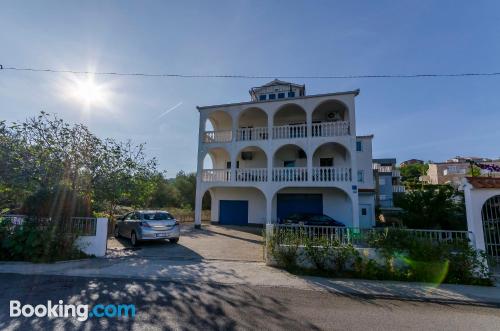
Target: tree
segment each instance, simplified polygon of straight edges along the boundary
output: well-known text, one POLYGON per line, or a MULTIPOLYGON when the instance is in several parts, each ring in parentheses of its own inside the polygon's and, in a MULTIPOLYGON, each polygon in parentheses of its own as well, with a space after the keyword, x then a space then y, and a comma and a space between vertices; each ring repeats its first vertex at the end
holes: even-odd
POLYGON ((433 229, 462 230, 466 229, 465 210, 463 196, 459 193, 450 185, 425 185, 420 188, 408 191, 397 200, 397 206, 404 210, 402 217, 403 223, 407 228, 422 229, 433 229))
POLYGON ((401 175, 402 179, 402 182, 407 186, 413 186, 417 183, 419 182, 419 177, 422 176, 426 175, 429 165, 427 164, 410 164, 400 168, 401 175))
POLYGON ((196 187, 196 173, 191 173, 187 174, 182 171, 177 173, 174 183, 174 186, 179 193, 179 197, 180 203, 182 208, 187 208, 194 209, 195 205, 196 187))

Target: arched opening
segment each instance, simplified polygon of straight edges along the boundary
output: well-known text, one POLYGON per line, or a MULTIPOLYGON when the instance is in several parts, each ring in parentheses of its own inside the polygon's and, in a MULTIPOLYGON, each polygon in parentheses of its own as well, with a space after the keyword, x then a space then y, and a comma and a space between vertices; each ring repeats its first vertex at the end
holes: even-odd
POLYGON ((341 102, 337 100, 329 100, 322 103, 315 108, 312 114, 312 136, 315 137, 340 136, 349 134, 348 108, 341 102))
POLYGON ((236 180, 246 182, 263 182, 267 181, 267 155, 261 148, 253 146, 249 146, 244 148, 238 153, 236 163, 236 180))
POLYGON ((295 104, 286 104, 279 109, 274 115, 273 120, 273 139, 280 139, 301 138, 307 136, 307 118, 305 110, 301 107, 295 104))
POLYGON ((313 154, 312 163, 313 167, 312 172, 312 181, 352 181, 351 164, 351 158, 349 150, 339 143, 330 142, 320 145, 313 154))
POLYGON ((500 262, 500 195, 497 195, 490 198, 483 204, 481 212, 485 245, 487 255, 498 262, 500 262))
POLYGON ((323 188, 285 187, 276 192, 273 197, 272 206, 272 222, 279 222, 293 214, 309 214, 326 215, 343 224, 349 227, 353 226, 352 216, 353 212, 352 200, 346 192, 339 188, 323 188))
POLYGON ((205 127, 204 140, 205 143, 228 142, 232 141, 232 120, 231 116, 227 112, 221 111, 214 111, 209 114, 205 123, 205 127))
POLYGON ((212 206, 212 222, 217 222, 222 225, 237 225, 262 224, 266 224, 266 197, 262 191, 254 187, 212 187, 211 192, 213 193, 212 206))
POLYGON ((202 181, 208 182, 223 181, 230 181, 231 171, 231 161, 230 154, 223 148, 217 147, 209 150, 204 159, 203 166, 202 181))
POLYGON ((210 222, 212 218, 212 213, 211 215, 212 209, 212 192, 211 194, 210 189, 206 191, 205 192, 202 198, 202 208, 201 221, 204 222, 210 222))
POLYGON ((268 139, 268 117, 266 112, 259 108, 253 107, 245 110, 239 115, 238 123, 237 140, 241 141, 252 140, 263 140, 268 139))
POLYGON ((307 181, 307 156, 305 152, 300 146, 289 144, 281 147, 273 154, 273 181, 284 181, 288 182, 293 181, 307 181))

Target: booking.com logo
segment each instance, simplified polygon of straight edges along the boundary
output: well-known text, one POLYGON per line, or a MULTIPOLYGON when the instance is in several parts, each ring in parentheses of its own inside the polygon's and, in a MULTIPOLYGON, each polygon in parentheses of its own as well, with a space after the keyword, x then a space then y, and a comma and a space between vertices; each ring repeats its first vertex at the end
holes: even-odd
POLYGON ((39 304, 35 306, 27 304, 21 306, 21 302, 17 300, 10 300, 10 317, 32 317, 67 318, 71 317, 75 318, 79 321, 85 321, 89 318, 97 318, 106 317, 110 318, 125 317, 129 317, 134 318, 136 313, 135 305, 131 304, 117 304, 119 305, 111 304, 105 305, 101 304, 97 304, 91 308, 89 305, 84 305, 64 304, 63 300, 59 300, 57 304, 53 304, 50 300, 45 304, 39 304))

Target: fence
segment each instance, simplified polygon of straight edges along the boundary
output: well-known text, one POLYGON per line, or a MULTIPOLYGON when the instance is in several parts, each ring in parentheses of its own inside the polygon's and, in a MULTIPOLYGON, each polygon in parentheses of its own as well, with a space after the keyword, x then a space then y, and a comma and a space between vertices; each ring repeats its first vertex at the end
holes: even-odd
POLYGON ((435 242, 471 241, 475 248, 475 241, 472 232, 466 231, 438 230, 399 229, 395 228, 371 228, 367 229, 342 227, 320 226, 300 225, 267 224, 268 234, 275 236, 279 244, 284 244, 289 234, 293 234, 298 240, 300 245, 304 245, 307 239, 320 238, 325 240, 330 244, 335 243, 339 245, 368 246, 371 239, 378 235, 382 235, 385 231, 403 231, 414 237, 426 239, 435 242))

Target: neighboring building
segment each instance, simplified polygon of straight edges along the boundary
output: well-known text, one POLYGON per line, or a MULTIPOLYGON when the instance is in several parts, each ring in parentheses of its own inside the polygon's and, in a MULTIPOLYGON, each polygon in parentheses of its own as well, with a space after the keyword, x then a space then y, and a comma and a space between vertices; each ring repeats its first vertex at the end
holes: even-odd
POLYGON ((195 216, 196 227, 201 223, 201 200, 207 191, 211 197, 211 221, 223 224, 239 224, 275 222, 292 213, 300 212, 323 213, 349 226, 372 227, 375 221, 374 200, 374 186, 372 166, 372 136, 356 136, 355 99, 360 90, 305 96, 305 86, 275 80, 267 84, 250 90, 251 102, 246 102, 198 107, 200 115, 197 184, 195 216), (212 131, 207 131, 207 122, 211 123, 212 131))
POLYGON ((415 159, 409 159, 411 160, 407 160, 400 163, 400 167, 404 167, 408 165, 419 164, 424 164, 424 162, 423 160, 415 159))
MULTIPOLYGON (((459 189, 464 179, 470 171, 471 164, 470 166, 469 160, 479 163, 483 163, 500 165, 500 161, 493 161, 487 158, 469 157, 463 157, 457 156, 457 157, 450 159, 445 162, 434 163, 430 162, 426 176, 422 176, 420 180, 429 184, 449 184, 459 189)), ((484 175, 488 172, 482 171, 484 175)))
POLYGON ((382 159, 373 159, 373 168, 376 193, 376 205, 382 208, 393 208, 394 206, 393 201, 394 193, 404 193, 405 189, 401 182, 400 170, 396 166, 396 158, 384 158, 382 159))

